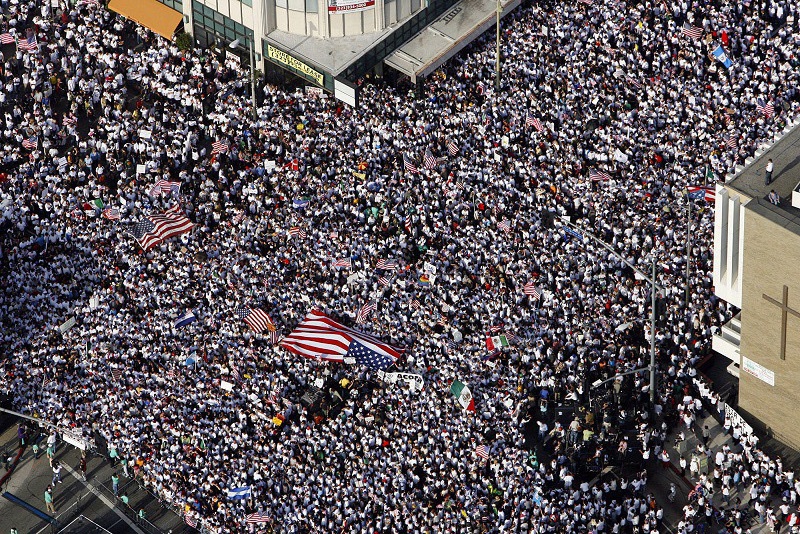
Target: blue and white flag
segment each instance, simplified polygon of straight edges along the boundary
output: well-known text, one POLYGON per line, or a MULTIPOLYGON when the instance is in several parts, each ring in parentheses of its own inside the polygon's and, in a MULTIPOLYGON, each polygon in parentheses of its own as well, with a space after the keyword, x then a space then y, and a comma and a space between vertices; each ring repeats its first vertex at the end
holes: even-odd
POLYGON ((233 488, 227 490, 227 497, 232 500, 236 500, 249 498, 251 495, 251 486, 244 486, 246 487, 233 488))
POLYGON ((192 323, 197 320, 195 316, 192 311, 188 311, 177 319, 174 324, 174 328, 180 328, 192 323))
POLYGON ((728 57, 722 46, 723 45, 718 45, 716 49, 712 51, 712 55, 719 61, 728 69, 733 65, 732 61, 728 57))
POLYGON ((300 209, 305 208, 309 205, 309 201, 310 200, 301 198, 299 199, 294 199, 293 202, 293 207, 300 209))

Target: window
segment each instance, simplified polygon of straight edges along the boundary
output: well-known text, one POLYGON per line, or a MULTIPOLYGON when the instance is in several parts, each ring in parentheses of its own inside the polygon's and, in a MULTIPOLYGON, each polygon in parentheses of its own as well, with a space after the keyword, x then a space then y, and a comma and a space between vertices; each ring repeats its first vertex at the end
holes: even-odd
POLYGON ((305 4, 306 12, 311 13, 317 13, 318 11, 318 4, 317 0, 305 0, 305 4))

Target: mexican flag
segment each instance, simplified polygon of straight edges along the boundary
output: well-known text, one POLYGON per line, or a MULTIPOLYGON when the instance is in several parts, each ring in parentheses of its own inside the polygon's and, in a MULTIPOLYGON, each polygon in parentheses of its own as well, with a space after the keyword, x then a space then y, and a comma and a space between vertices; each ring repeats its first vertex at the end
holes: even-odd
POLYGON ((450 387, 451 394, 456 398, 458 402, 465 410, 475 412, 475 405, 473 397, 467 385, 457 380, 454 380, 450 387))
POLYGON ((84 202, 82 206, 83 211, 85 212, 87 216, 94 216, 103 209, 104 203, 99 199, 95 199, 89 202, 84 202))
POLYGON ((486 346, 489 351, 495 351, 510 345, 505 335, 499 335, 501 336, 487 337, 486 340, 486 346))

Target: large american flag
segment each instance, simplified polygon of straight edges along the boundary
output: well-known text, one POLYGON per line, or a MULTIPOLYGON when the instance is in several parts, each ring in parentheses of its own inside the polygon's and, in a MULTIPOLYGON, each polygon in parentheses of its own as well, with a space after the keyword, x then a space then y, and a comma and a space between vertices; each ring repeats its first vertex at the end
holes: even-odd
POLYGON ((435 169, 437 165, 437 159, 433 155, 429 148, 427 149, 424 156, 425 169, 435 169))
POLYGON ((257 333, 267 330, 271 332, 277 331, 274 323, 266 312, 258 308, 244 307, 238 307, 236 310, 236 314, 247 323, 251 330, 257 333))
POLYGON ((419 171, 417 167, 411 159, 407 154, 404 154, 403 157, 404 167, 406 171, 413 173, 419 173, 419 171))
POLYGON ((481 445, 476 448, 475 452, 480 458, 487 459, 489 458, 489 452, 488 448, 484 445, 481 445))
POLYGON ((362 324, 366 322, 369 316, 376 308, 376 302, 372 302, 366 304, 358 311, 356 319, 356 324, 362 324))
POLYGON ((158 195, 167 194, 173 193, 175 195, 179 194, 180 190, 181 182, 164 180, 165 179, 159 179, 150 190, 148 194, 153 197, 158 195))
POLYGON ((692 39, 697 40, 701 38, 703 34, 703 28, 691 25, 687 22, 685 22, 681 29, 681 33, 686 36, 692 39))
POLYGON ((543 126, 540 121, 529 114, 527 114, 526 117, 525 126, 527 127, 531 126, 535 128, 539 132, 543 131, 543 126))
POLYGON ((280 346, 290 352, 307 358, 343 362, 346 357, 358 359, 359 355, 373 356, 383 361, 393 361, 400 357, 402 351, 383 342, 375 337, 344 326, 318 310, 313 309, 295 329, 280 342, 280 346))
POLYGON ((738 139, 736 135, 732 133, 726 137, 725 142, 726 146, 731 149, 737 149, 738 147, 738 139))
POLYGON ((305 239, 307 237, 307 233, 301 228, 298 226, 294 226, 289 228, 288 234, 293 237, 298 235, 301 239, 305 239))
POLYGON ((250 524, 259 523, 267 523, 272 521, 270 517, 264 512, 256 512, 246 516, 246 523, 250 524))
POLYGON ((191 231, 194 225, 183 213, 179 205, 177 204, 161 215, 152 215, 148 216, 143 220, 135 224, 130 232, 144 250, 148 250, 153 247, 168 239, 191 231))
POLYGON ((30 149, 32 150, 37 148, 38 144, 38 136, 33 136, 31 137, 23 140, 22 143, 22 147, 26 149, 30 149))
POLYGON ((591 170, 589 174, 590 181, 606 181, 611 179, 611 175, 603 171, 595 170, 591 170))
POLYGON ((715 194, 716 194, 714 186, 697 186, 687 186, 687 193, 690 199, 697 199, 702 198, 708 202, 715 202, 715 194))
POLYGON ((398 264, 396 260, 380 259, 376 265, 376 269, 394 271, 398 269, 398 264))
POLYGON ((523 290, 524 294, 531 296, 538 299, 541 295, 535 285, 532 281, 525 284, 523 290))
POLYGON ((763 99, 758 99, 757 101, 756 108, 758 112, 764 114, 765 117, 768 118, 772 117, 774 114, 774 106, 771 101, 765 104, 763 99))

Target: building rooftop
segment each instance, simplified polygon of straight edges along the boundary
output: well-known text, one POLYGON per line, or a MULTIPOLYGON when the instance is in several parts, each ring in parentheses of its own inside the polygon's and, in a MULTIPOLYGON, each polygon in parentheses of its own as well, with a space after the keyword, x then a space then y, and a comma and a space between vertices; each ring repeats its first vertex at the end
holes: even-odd
MULTIPOLYGON (((792 191, 799 191, 795 194, 800 196, 800 190, 797 189, 800 183, 800 122, 796 122, 793 126, 787 127, 780 139, 762 152, 758 151, 754 160, 750 162, 725 184, 730 188, 754 200, 748 204, 748 208, 763 212, 768 211, 773 212, 773 217, 791 219, 800 224, 800 207, 792 207, 792 191), (765 169, 770 157, 774 163, 773 180, 769 185, 765 185, 765 169), (775 190, 780 197, 780 204, 776 206, 770 203, 768 197, 771 190, 775 190)), ((800 206, 796 201, 796 206, 800 206)))

